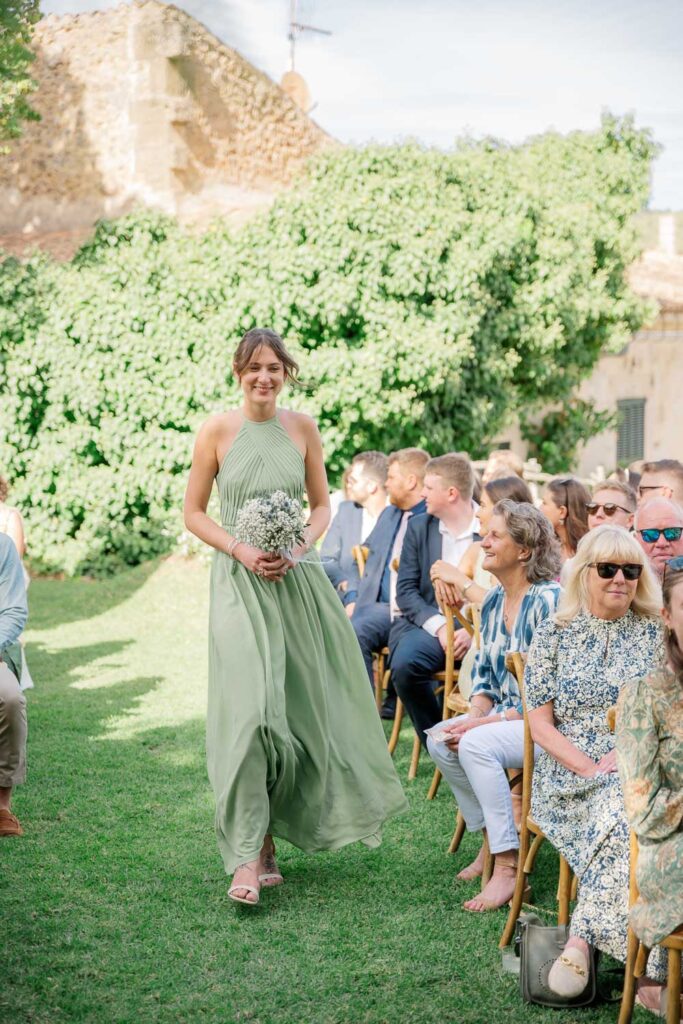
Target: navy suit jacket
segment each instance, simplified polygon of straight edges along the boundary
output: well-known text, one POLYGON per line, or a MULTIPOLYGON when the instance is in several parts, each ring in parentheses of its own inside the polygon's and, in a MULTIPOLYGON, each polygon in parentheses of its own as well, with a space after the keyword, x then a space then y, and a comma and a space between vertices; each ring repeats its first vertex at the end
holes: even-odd
MULTIPOLYGON (((342 501, 325 536, 320 549, 320 555, 325 572, 337 590, 342 581, 348 581, 348 592, 356 593, 360 579, 357 564, 352 554, 352 547, 361 543, 362 522, 363 508, 351 501, 342 501)), ((339 594, 344 601, 348 600, 347 594, 339 594)))
POLYGON ((420 627, 432 616, 439 613, 434 590, 430 575, 431 566, 442 557, 442 538, 439 528, 439 520, 434 516, 426 513, 409 519, 401 554, 397 583, 397 602, 403 614, 403 618, 395 621, 395 626, 402 622, 420 627))
MULTIPOLYGON (((364 572, 359 585, 356 603, 356 608, 379 601, 382 580, 387 561, 391 556, 395 537, 403 514, 402 510, 390 504, 381 514, 374 528, 365 543, 370 548, 364 572)), ((413 515, 423 514, 425 510, 424 501, 419 502, 413 515)))

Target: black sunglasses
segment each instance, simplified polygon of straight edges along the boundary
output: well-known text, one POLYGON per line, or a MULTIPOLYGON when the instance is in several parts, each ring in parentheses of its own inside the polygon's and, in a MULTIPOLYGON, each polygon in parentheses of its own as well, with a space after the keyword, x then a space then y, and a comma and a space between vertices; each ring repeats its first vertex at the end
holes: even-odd
POLYGON ((598 575, 601 579, 613 579, 621 569, 625 580, 632 581, 639 579, 643 570, 643 565, 636 563, 624 563, 599 562, 595 563, 589 563, 589 566, 596 568, 598 575))
POLYGON ((660 535, 664 535, 665 539, 670 542, 680 540, 683 531, 683 527, 668 527, 663 529, 651 528, 646 528, 638 531, 644 542, 649 544, 656 543, 659 539, 660 535))
POLYGON ((615 514, 616 510, 620 510, 627 514, 632 514, 632 510, 627 509, 612 502, 602 503, 598 503, 593 501, 585 504, 588 514, 594 515, 601 507, 604 511, 605 516, 610 517, 615 514))

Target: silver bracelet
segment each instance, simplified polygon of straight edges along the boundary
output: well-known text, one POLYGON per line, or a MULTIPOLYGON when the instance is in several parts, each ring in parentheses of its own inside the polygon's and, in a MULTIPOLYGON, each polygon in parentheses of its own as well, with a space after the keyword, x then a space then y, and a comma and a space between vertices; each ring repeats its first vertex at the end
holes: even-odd
POLYGON ((226 552, 230 557, 234 557, 234 552, 239 543, 240 543, 237 538, 233 537, 229 543, 227 547, 226 552))

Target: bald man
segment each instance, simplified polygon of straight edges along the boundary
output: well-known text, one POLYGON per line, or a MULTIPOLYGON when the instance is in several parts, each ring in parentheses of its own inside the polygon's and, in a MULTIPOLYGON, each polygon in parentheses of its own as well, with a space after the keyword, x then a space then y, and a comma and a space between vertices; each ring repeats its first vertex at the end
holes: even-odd
POLYGON ((683 555, 683 508, 669 498, 653 497, 640 506, 636 514, 635 528, 637 538, 649 560, 652 568, 661 581, 666 563, 675 556, 683 555))

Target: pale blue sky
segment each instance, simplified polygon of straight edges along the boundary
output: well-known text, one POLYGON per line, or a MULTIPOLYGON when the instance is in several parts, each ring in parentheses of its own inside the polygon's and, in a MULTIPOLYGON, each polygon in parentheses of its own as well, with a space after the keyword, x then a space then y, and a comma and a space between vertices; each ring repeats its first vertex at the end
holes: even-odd
MULTIPOLYGON (((412 136, 426 143, 446 147, 462 132, 477 136, 491 134, 515 142, 551 127, 561 131, 595 128, 605 107, 616 113, 635 112, 638 124, 650 126, 664 149, 654 168, 651 208, 683 209, 683 0, 529 0, 337 0, 300 0, 298 20, 332 30, 333 36, 302 35, 297 45, 297 69, 304 75, 317 105, 312 116, 332 135, 344 142, 393 141, 412 136)), ((290 0, 180 0, 175 4, 195 17, 277 81, 288 66, 287 26, 290 0)), ((116 0, 42 0, 43 12, 71 13, 116 5, 116 0)))

